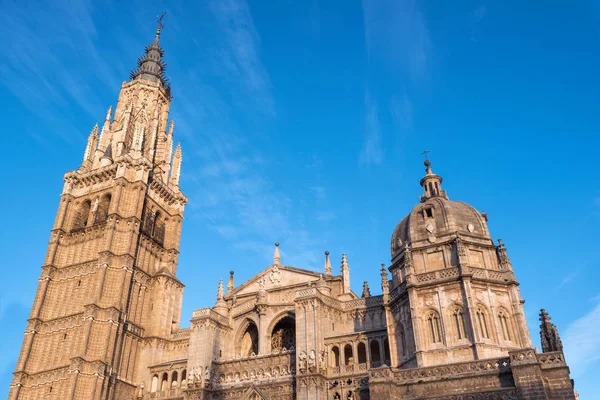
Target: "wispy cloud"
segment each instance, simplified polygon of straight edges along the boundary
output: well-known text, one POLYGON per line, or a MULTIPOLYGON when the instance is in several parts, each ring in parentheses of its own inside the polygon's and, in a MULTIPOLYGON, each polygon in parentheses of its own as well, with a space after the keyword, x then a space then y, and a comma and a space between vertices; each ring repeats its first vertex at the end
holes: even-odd
POLYGON ((407 70, 412 79, 420 79, 427 74, 430 59, 431 43, 429 32, 424 17, 415 0, 399 1, 391 0, 375 1, 363 0, 365 34, 368 57, 385 57, 387 61, 407 70))
POLYGON ((362 165, 376 164, 380 164, 383 158, 382 137, 377 104, 373 101, 367 89, 365 96, 365 136, 359 160, 362 165))
POLYGON ((563 337, 563 342, 567 359, 573 375, 576 378, 584 373, 591 364, 599 363, 600 357, 600 336, 597 331, 600 324, 600 302, 598 302, 589 312, 569 325, 563 337))
MULTIPOLYGON (((254 127, 268 125, 277 119, 276 102, 272 93, 270 76, 260 57, 260 36, 256 30, 248 4, 243 0, 214 0, 209 3, 209 15, 206 22, 207 29, 214 30, 212 43, 198 43, 198 51, 204 52, 191 66, 185 77, 186 85, 178 86, 176 97, 182 123, 177 123, 192 148, 188 150, 193 158, 182 177, 184 186, 192 188, 195 192, 188 194, 196 200, 188 206, 188 217, 204 219, 219 234, 238 248, 254 252, 269 260, 272 255, 274 241, 281 242, 282 263, 303 267, 314 265, 317 259, 317 239, 304 227, 298 199, 292 198, 268 177, 268 169, 272 167, 270 154, 265 154, 269 134, 254 127), (185 185, 185 180, 194 181, 189 185, 185 185)), ((324 196, 324 188, 313 187, 315 197, 324 196)))
POLYGON ((118 87, 119 83, 116 72, 110 61, 104 59, 99 55, 95 41, 97 37, 95 25, 92 16, 92 6, 90 1, 72 2, 57 0, 49 7, 38 3, 27 5, 28 1, 22 2, 10 2, 3 4, 4 13, 0 13, 0 44, 4 50, 4 56, 0 61, 0 83, 6 87, 30 110, 41 116, 51 125, 60 125, 63 129, 49 132, 70 141, 77 131, 82 138, 87 132, 75 128, 68 123, 74 108, 79 108, 91 116, 101 115, 107 106, 100 101, 95 90, 90 85, 100 83, 100 87, 118 87), (93 71, 86 72, 86 68, 74 68, 76 64, 93 65, 93 71), (30 12, 34 6, 36 13, 30 12))
POLYGON ((567 284, 572 281, 578 276, 579 272, 579 270, 575 270, 568 273, 561 281, 557 287, 557 289, 561 288, 567 284))
POLYGON ((413 127, 413 104, 412 102, 406 93, 405 93, 400 96, 392 96, 390 103, 390 110, 392 117, 396 124, 404 130, 411 130, 413 127))

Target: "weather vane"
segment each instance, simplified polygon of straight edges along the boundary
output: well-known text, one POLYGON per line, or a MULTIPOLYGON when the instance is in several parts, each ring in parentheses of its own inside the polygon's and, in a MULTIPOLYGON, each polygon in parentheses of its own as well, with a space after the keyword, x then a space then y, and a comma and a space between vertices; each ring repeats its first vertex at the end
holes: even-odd
POLYGON ((430 150, 426 150, 422 152, 421 155, 424 155, 426 159, 427 161, 428 159, 428 153, 432 152, 430 150))
POLYGON ((166 12, 162 12, 159 16, 158 15, 156 20, 157 26, 157 28, 156 35, 159 36, 161 31, 164 26, 162 21, 164 17, 166 14, 166 12))

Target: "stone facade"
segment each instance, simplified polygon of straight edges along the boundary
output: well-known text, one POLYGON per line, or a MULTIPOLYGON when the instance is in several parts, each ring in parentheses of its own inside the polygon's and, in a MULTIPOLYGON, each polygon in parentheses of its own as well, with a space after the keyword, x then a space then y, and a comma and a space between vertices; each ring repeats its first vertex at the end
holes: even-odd
POLYGON ((365 281, 361 298, 351 291, 349 260, 342 254, 339 275, 334 274, 328 251, 322 273, 282 265, 277 243, 272 264, 245 283, 235 286, 233 270, 226 285, 219 281, 215 306, 194 311, 189 328, 180 328, 183 285, 176 277, 179 241, 186 197, 179 188, 182 154, 180 145, 172 152, 174 124, 168 122, 171 94, 164 73, 159 27, 154 42, 147 47, 129 81, 123 83, 115 113, 110 109, 100 131, 96 124, 89 137, 80 169, 66 174, 64 188, 9 396, 10 399, 357 399, 575 399, 558 332, 545 311, 541 313, 542 354, 532 348, 517 281, 503 242, 493 242, 487 227, 487 216, 465 203, 449 200, 440 177, 432 172, 429 160, 421 185, 425 191, 419 204, 399 223, 392 235, 391 264, 380 268, 382 295, 372 296, 365 281))

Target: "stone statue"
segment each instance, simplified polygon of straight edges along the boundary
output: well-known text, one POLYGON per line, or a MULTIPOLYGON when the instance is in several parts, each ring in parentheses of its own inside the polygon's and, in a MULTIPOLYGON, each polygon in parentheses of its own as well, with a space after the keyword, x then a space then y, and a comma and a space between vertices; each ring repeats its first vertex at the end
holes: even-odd
POLYGON ((316 354, 315 350, 311 350, 308 359, 308 368, 310 372, 315 372, 316 366, 316 354))

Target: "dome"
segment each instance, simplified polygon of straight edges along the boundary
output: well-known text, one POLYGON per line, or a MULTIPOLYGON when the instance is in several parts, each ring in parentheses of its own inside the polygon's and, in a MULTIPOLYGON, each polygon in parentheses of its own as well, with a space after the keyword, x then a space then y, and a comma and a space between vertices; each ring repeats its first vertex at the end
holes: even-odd
POLYGON ((457 232, 463 236, 468 237, 486 244, 492 244, 492 240, 489 234, 485 214, 480 213, 472 206, 463 202, 449 200, 445 191, 441 190, 441 178, 431 172, 430 162, 425 164, 427 168, 427 175, 420 181, 426 192, 421 198, 421 203, 415 206, 409 214, 401 220, 394 230, 391 241, 391 252, 392 260, 399 254, 407 242, 412 246, 424 246, 439 242, 453 240, 457 232))

